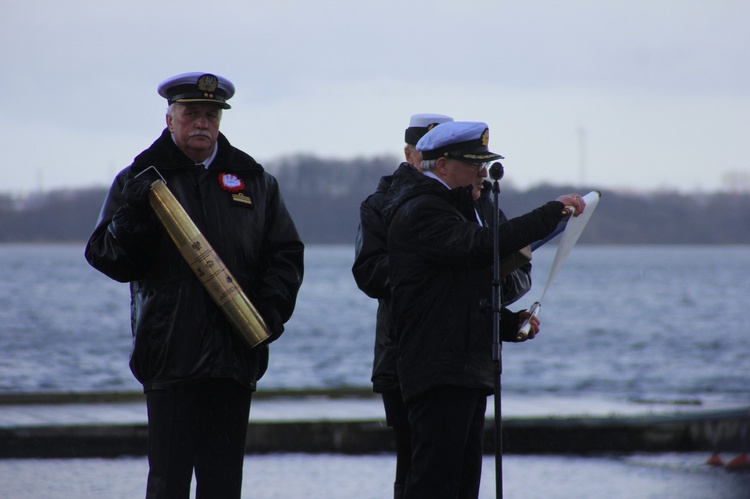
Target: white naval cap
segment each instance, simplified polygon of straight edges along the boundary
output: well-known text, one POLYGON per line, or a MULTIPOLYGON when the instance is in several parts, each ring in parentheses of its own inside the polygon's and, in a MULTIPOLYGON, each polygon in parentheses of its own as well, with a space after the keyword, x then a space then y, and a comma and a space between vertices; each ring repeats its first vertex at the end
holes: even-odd
POLYGON ((454 121, 452 117, 440 114, 431 114, 426 113, 422 114, 415 114, 411 116, 409 126, 405 132, 405 143, 414 145, 429 131, 436 126, 443 123, 454 121))
POLYGON ((489 137, 489 130, 487 124, 480 122, 458 122, 454 121, 441 124, 428 132, 417 142, 416 149, 421 152, 424 160, 429 160, 444 157, 469 162, 481 163, 505 158, 499 154, 489 151, 488 147, 489 137))
POLYGON ((235 93, 235 86, 228 80, 220 76, 208 73, 196 72, 190 72, 177 75, 167 79, 160 83, 158 87, 158 94, 167 99, 169 104, 175 103, 206 102, 215 103, 224 109, 232 108, 227 102, 235 93))

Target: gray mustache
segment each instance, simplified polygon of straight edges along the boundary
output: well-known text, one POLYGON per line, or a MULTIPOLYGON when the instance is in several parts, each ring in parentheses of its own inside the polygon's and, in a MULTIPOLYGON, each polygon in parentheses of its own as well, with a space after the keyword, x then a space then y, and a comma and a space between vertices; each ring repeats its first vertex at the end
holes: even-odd
POLYGON ((194 131, 189 133, 188 137, 201 136, 205 136, 209 138, 211 138, 210 132, 199 130, 198 131, 194 131))

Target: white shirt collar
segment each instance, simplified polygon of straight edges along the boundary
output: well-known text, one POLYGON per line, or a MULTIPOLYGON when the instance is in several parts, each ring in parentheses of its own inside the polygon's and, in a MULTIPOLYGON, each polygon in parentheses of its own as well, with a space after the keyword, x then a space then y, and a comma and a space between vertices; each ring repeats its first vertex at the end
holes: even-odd
MULTIPOLYGON (((197 163, 195 163, 196 167, 198 165, 203 165, 207 169, 215 158, 217 154, 218 148, 218 140, 215 145, 213 153, 205 160, 201 162, 197 163)), ((174 133, 172 133, 171 136, 174 143, 176 144, 174 133)))
POLYGON ((216 157, 218 149, 218 140, 215 145, 214 150, 211 156, 202 162, 196 164, 203 164, 206 169, 208 169, 210 165, 216 157))
POLYGON ((445 186, 446 188, 450 189, 452 188, 439 177, 431 171, 427 171, 423 173, 426 176, 437 180, 445 186))

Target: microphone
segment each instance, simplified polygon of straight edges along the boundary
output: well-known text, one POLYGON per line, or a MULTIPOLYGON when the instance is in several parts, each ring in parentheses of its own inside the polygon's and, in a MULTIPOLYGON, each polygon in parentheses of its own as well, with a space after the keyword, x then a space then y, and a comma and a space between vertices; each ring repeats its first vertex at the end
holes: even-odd
POLYGON ((499 162, 494 162, 489 169, 489 176, 494 180, 499 180, 503 177, 504 173, 504 169, 503 165, 499 162))

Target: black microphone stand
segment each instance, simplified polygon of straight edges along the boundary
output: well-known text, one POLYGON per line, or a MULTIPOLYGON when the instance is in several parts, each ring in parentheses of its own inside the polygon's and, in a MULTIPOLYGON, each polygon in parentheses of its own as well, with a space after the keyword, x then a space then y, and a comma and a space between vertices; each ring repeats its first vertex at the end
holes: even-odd
POLYGON ((494 206, 493 218, 494 222, 493 231, 493 278, 492 282, 493 290, 492 296, 493 324, 493 350, 492 355, 495 368, 494 387, 495 456, 496 498, 503 498, 502 462, 502 451, 501 386, 502 364, 502 343, 500 337, 502 298, 502 283, 500 270, 499 249, 499 236, 500 214, 498 199, 500 190, 498 181, 504 176, 504 169, 502 163, 494 162, 489 169, 489 176, 494 180, 492 189, 494 206))

